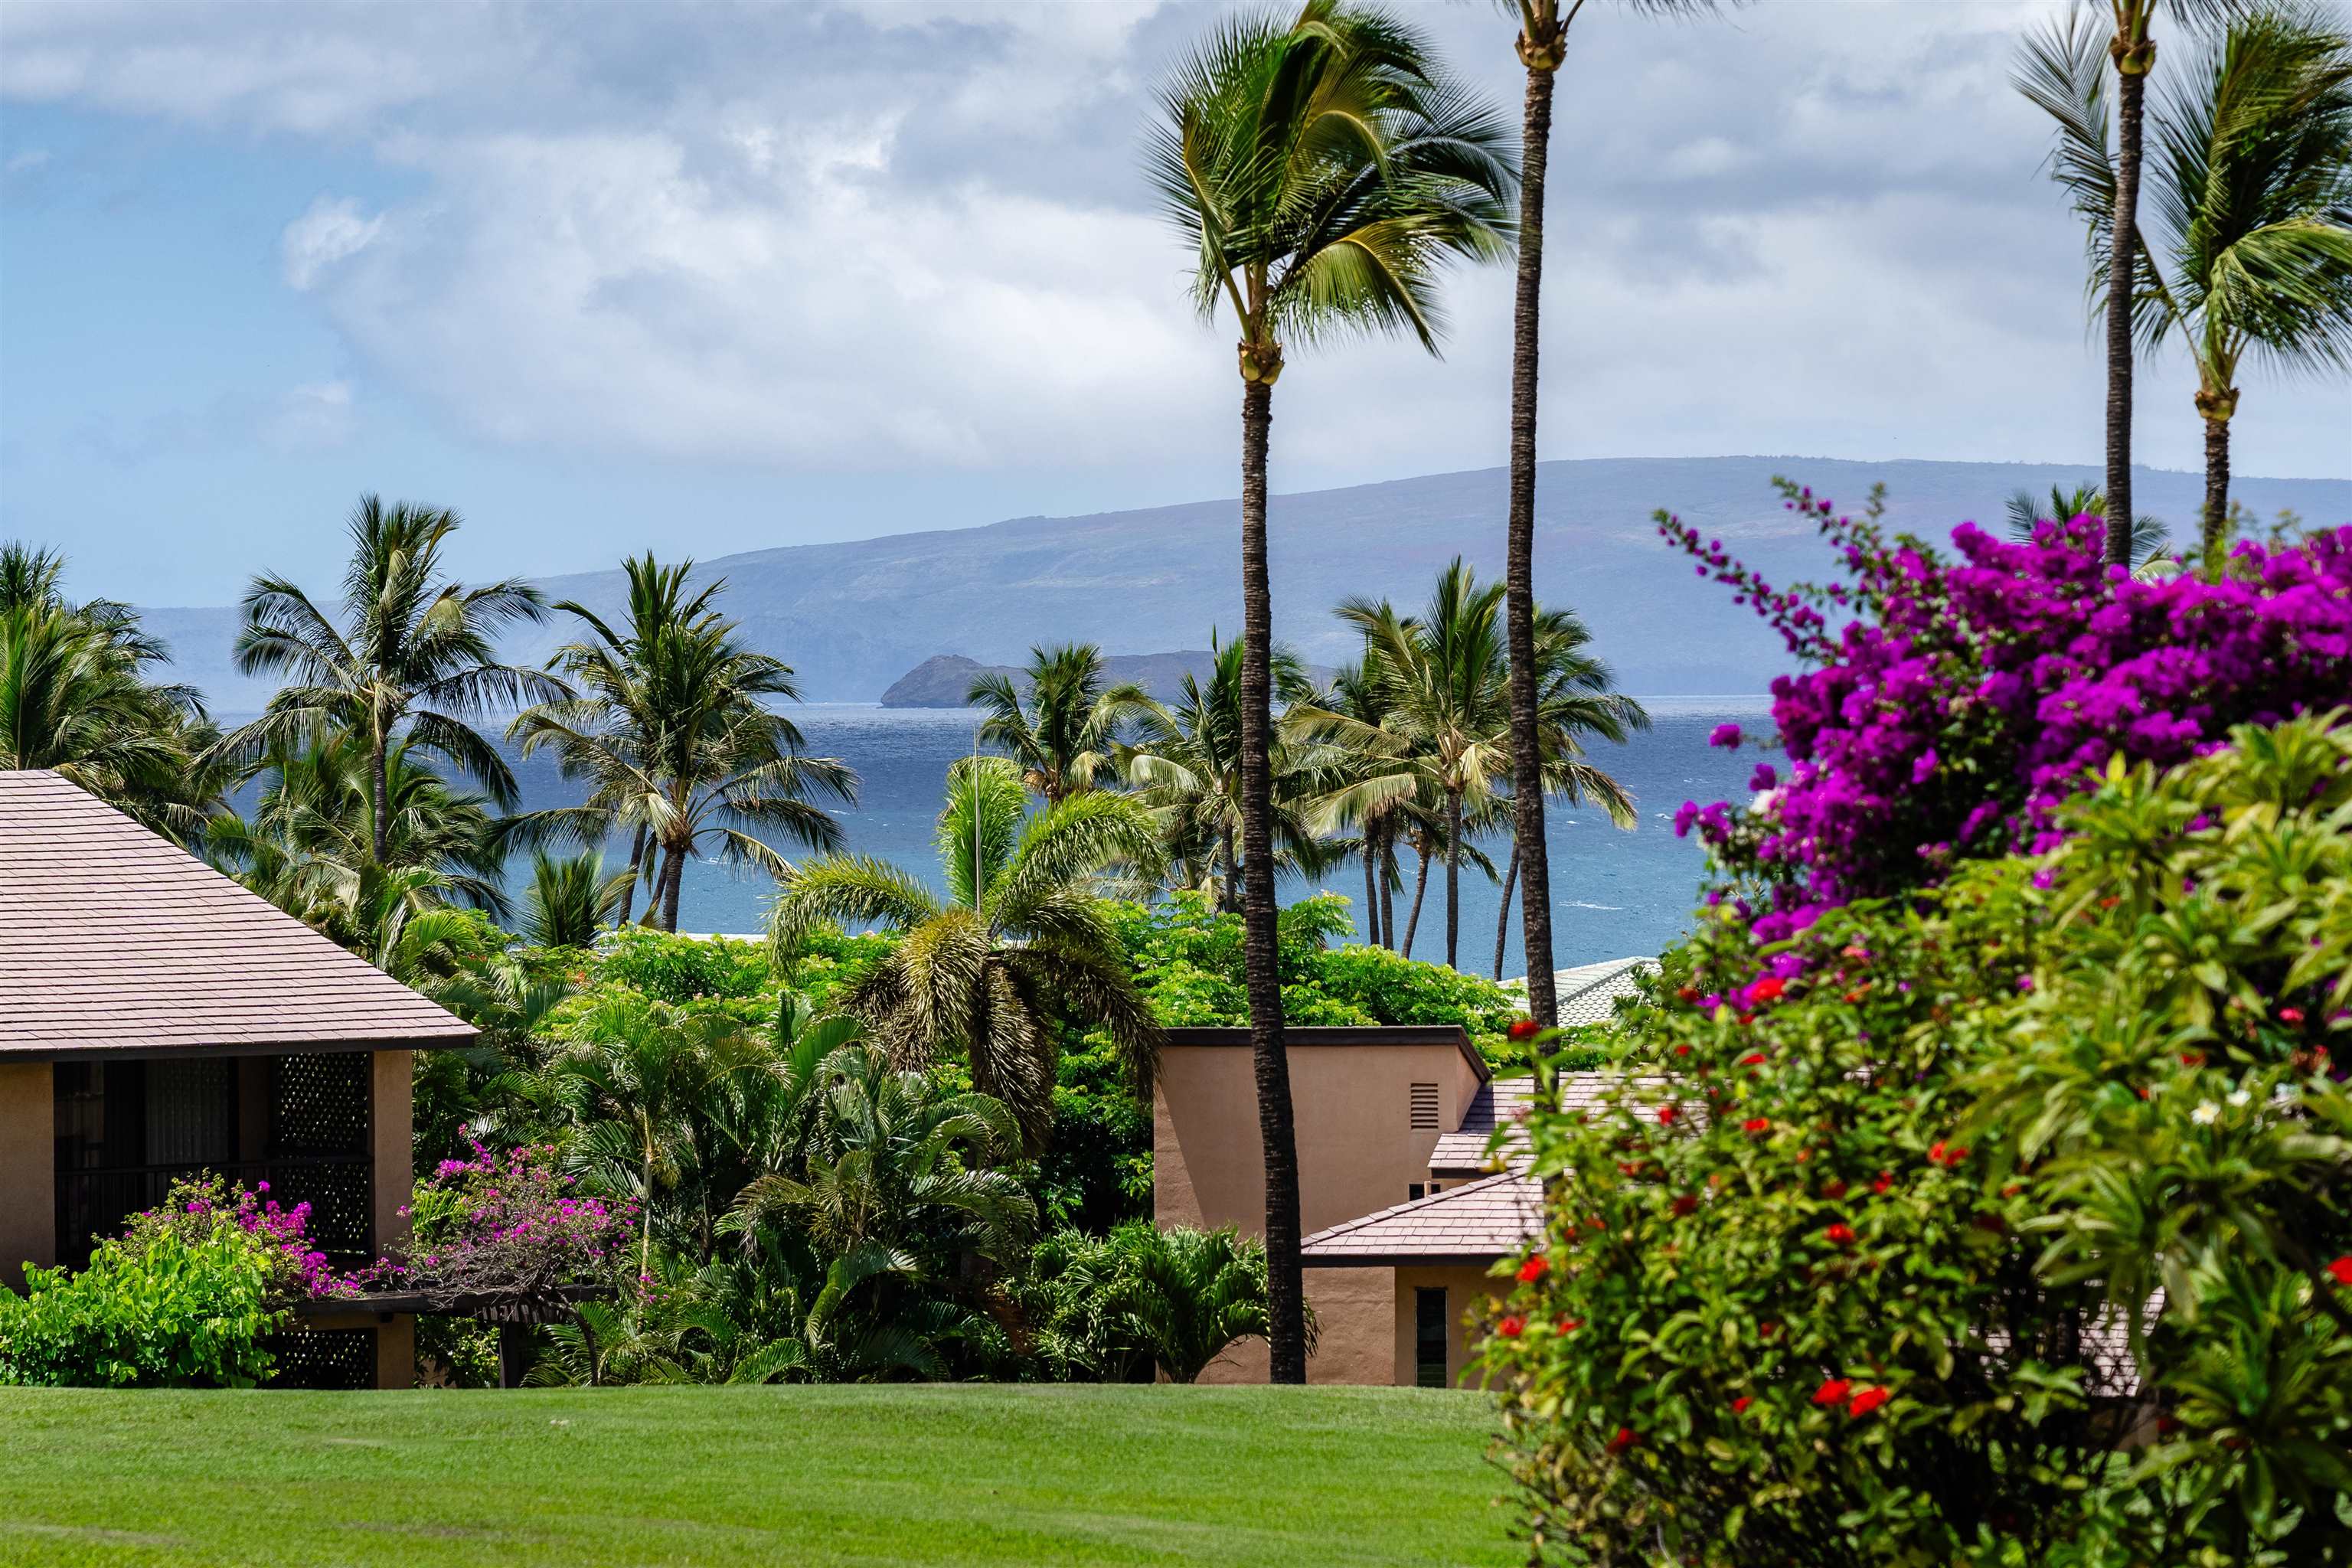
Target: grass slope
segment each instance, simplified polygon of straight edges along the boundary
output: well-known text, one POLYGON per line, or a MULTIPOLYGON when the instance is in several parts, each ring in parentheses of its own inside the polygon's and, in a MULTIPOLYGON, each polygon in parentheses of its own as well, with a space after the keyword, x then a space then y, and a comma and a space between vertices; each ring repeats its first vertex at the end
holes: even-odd
POLYGON ((986 1564, 1454 1565, 1515 1563, 1494 1498, 1499 1478, 1482 1462, 1492 1405, 1480 1394, 1401 1390, 964 1385, 361 1394, 0 1391, 0 1561, 7 1563, 404 1568, 448 1565, 986 1564))

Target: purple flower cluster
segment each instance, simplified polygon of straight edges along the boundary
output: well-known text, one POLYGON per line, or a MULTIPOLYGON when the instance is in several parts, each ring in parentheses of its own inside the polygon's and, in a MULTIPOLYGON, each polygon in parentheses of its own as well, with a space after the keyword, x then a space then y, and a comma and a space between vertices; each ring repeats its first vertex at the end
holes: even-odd
MULTIPOLYGON (((2053 809, 2114 755, 2168 766, 2217 747, 2229 726, 2333 708, 2352 698, 2352 527, 2326 531, 2287 548, 2240 542, 2218 582, 2188 574, 2145 582, 2100 563, 2098 519, 2039 523, 2030 542, 2007 542, 1965 522, 1952 533, 1956 560, 1909 536, 1888 536, 1874 515, 1844 517, 1804 490, 1788 500, 1832 540, 1854 582, 1822 589, 1775 590, 1675 519, 1661 516, 1661 531, 1779 628, 1791 652, 1818 668, 1773 681, 1774 714, 1790 764, 1786 776, 1760 765, 1751 783, 1772 793, 1757 812, 1686 802, 1675 819, 1678 835, 1697 829, 1729 869, 1754 871, 1777 884, 1773 910, 1756 923, 1759 941, 1781 940, 1810 922, 1822 907, 1933 880, 1954 856, 2038 851, 2058 843, 2053 809), (1853 616, 1832 637, 1820 605, 1853 616)), ((1727 725, 1711 743, 1738 744, 1727 725)))
POLYGON ((131 1238, 166 1229, 193 1237, 226 1222, 255 1237, 274 1253, 278 1293, 289 1298, 347 1299, 360 1295, 384 1263, 349 1275, 331 1268, 326 1254, 313 1247, 306 1231, 312 1206, 305 1201, 288 1208, 268 1196, 270 1184, 259 1181, 252 1189, 215 1179, 175 1183, 163 1208, 133 1215, 127 1226, 131 1238))
POLYGON ((615 1273, 627 1253, 640 1208, 634 1203, 614 1205, 578 1192, 576 1178, 556 1169, 554 1145, 525 1145, 497 1153, 473 1142, 469 1159, 445 1161, 415 1189, 413 1204, 403 1211, 413 1217, 415 1230, 403 1279, 418 1288, 467 1290, 530 1290, 604 1280, 615 1273))

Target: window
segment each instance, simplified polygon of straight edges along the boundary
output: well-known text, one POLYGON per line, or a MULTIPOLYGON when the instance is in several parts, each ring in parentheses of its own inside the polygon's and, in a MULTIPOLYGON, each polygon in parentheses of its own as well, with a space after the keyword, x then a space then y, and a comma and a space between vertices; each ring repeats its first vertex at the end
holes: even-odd
POLYGON ((1408 1186, 1408 1202, 1418 1201, 1425 1195, 1424 1183, 1410 1183, 1408 1186))
POLYGON ((1410 1125, 1412 1129, 1436 1131, 1441 1129, 1439 1087, 1436 1083, 1412 1083, 1410 1087, 1410 1125))
POLYGON ((1447 1291, 1442 1288, 1420 1288, 1415 1289, 1416 1335, 1416 1386, 1442 1388, 1450 1384, 1448 1363, 1449 1317, 1447 1308, 1447 1291))

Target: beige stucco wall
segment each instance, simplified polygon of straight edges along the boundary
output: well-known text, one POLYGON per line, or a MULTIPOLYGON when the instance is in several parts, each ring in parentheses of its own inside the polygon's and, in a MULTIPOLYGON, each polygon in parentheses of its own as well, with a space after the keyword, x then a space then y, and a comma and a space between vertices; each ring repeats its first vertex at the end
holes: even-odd
MULTIPOLYGON (((1481 1080, 1454 1045, 1295 1045, 1287 1050, 1299 1167, 1303 1232, 1307 1234, 1408 1200, 1408 1184, 1423 1181, 1439 1131, 1457 1127, 1481 1080), (1410 1127, 1410 1086, 1415 1082, 1438 1084, 1440 1130, 1410 1127)), ((1263 1233, 1265 1187, 1252 1052, 1245 1046, 1173 1046, 1164 1051, 1154 1089, 1155 1213, 1159 1225, 1215 1228, 1230 1225, 1253 1237, 1263 1233)))
MULTIPOLYGON (((1321 1384, 1382 1385, 1391 1382, 1392 1360, 1391 1321, 1394 1310, 1393 1271, 1380 1267, 1334 1269, 1310 1268, 1305 1272, 1306 1296, 1316 1322, 1317 1339, 1307 1366, 1308 1383, 1321 1384)), ((1249 1340, 1232 1347, 1201 1374, 1202 1384, 1254 1384, 1269 1381, 1268 1349, 1263 1340, 1249 1340)))
POLYGON ((413 1051, 382 1050, 373 1053, 373 1226, 375 1247, 380 1257, 405 1247, 410 1222, 401 1211, 409 1204, 413 1176, 413 1051))
POLYGON ((1392 1323, 1391 1352, 1395 1383, 1408 1385, 1416 1380, 1416 1289, 1439 1287, 1447 1289, 1449 1383, 1459 1385, 1472 1372, 1469 1363, 1475 1344, 1466 1325, 1474 1304, 1483 1309, 1486 1300, 1499 1296, 1509 1281, 1491 1277, 1484 1265, 1439 1267, 1410 1265, 1387 1271, 1392 1281, 1392 1323))
POLYGON ((0 1062, 0 1285, 22 1290, 24 1263, 51 1266, 56 1260, 54 1086, 51 1066, 45 1062, 0 1062))

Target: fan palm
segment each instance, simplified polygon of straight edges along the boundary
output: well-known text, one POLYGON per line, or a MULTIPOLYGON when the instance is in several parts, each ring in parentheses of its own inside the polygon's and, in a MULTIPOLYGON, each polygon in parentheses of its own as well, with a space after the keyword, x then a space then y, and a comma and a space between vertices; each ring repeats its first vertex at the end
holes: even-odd
POLYGON ((278 674, 292 681, 273 696, 261 717, 229 737, 230 744, 248 758, 273 746, 291 749, 336 730, 361 737, 372 768, 373 854, 383 860, 392 826, 387 765, 395 736, 442 757, 479 783, 501 807, 511 808, 517 793, 510 772, 493 746, 468 721, 492 710, 565 694, 560 682, 541 672, 496 661, 496 633, 514 621, 539 621, 545 612, 539 591, 517 578, 469 589, 446 578, 441 570, 440 550, 460 523, 456 512, 403 502, 388 506, 370 494, 362 498, 349 522, 352 551, 343 582, 344 625, 339 628, 298 584, 276 575, 257 576, 242 603, 244 624, 235 642, 235 662, 244 674, 278 674))
MULTIPOLYGON (((1508 131, 1494 110, 1443 76, 1420 36, 1379 12, 1337 0, 1310 0, 1288 26, 1263 15, 1223 22, 1167 82, 1149 154, 1151 180, 1194 259, 1192 296, 1205 319, 1230 304, 1240 336, 1237 357, 1243 389, 1241 531, 1244 649, 1242 676, 1243 861, 1272 872, 1271 605, 1266 566, 1266 455, 1273 391, 1289 343, 1356 331, 1406 331, 1434 352, 1437 274, 1453 258, 1498 259, 1509 247, 1508 195, 1517 178, 1508 131)), ((1252 873, 1244 887, 1246 969, 1266 1178, 1274 1382, 1304 1382, 1306 1358, 1295 1142, 1281 1021, 1273 878, 1252 873)))
POLYGON ((2105 559, 2112 564, 2128 563, 2134 519, 2131 461, 2135 286, 2139 268, 2138 205, 2144 159, 2145 89, 2157 53, 2151 25, 2161 10, 2191 23, 2212 23, 2244 10, 2239 0, 2107 0, 2113 28, 2104 39, 2085 7, 2029 37, 2014 83, 2026 97, 2057 119, 2060 130, 2051 172, 2073 194, 2075 211, 2086 220, 2094 274, 2092 298, 2103 301, 2107 377, 2105 494, 2113 504, 2107 521, 2105 559), (2116 147, 2112 160, 2107 152, 2105 57, 2116 68, 2116 147))
MULTIPOLYGON (((2043 521, 2066 521, 2081 516, 2105 518, 2105 500, 2095 486, 2078 486, 2069 492, 2054 484, 2045 497, 2037 497, 2032 490, 2021 489, 2012 493, 2005 504, 2005 529, 2011 540, 2031 542, 2037 523, 2043 521)), ((2144 513, 2134 520, 2129 547, 2129 563, 2137 571, 2161 558, 2171 543, 2168 528, 2161 519, 2144 513)))
POLYGON ((799 696, 789 665, 745 647, 730 624, 708 608, 719 583, 682 602, 663 584, 682 584, 683 566, 671 580, 648 559, 633 566, 633 620, 626 633, 616 634, 583 608, 564 606, 588 623, 594 639, 566 645, 556 660, 579 691, 520 713, 509 730, 526 755, 552 747, 565 774, 589 786, 583 805, 533 812, 517 819, 514 831, 522 839, 562 837, 594 845, 616 828, 633 829, 653 880, 646 919, 676 931, 685 863, 710 847, 725 860, 783 877, 792 865, 761 834, 828 853, 843 841, 839 823, 811 796, 854 805, 857 776, 838 760, 803 755, 803 737, 791 720, 765 704, 799 696))
MULTIPOLYGON (((1212 893, 1222 910, 1237 910, 1241 902, 1241 645, 1222 643, 1212 632, 1212 667, 1205 685, 1189 670, 1181 679, 1174 705, 1146 701, 1134 717, 1134 741, 1118 749, 1119 766, 1139 796, 1161 816, 1168 864, 1181 886, 1212 893)), ((1276 868, 1319 864, 1319 847, 1297 807, 1302 773, 1298 759, 1276 734, 1270 768, 1275 783, 1273 838, 1276 868)), ((1303 666, 1289 649, 1276 647, 1271 660, 1276 694, 1286 702, 1304 700, 1313 693, 1303 666)))
POLYGON ((1150 865, 1158 848, 1150 809, 1130 796, 1090 791, 1024 816, 1021 774, 1005 760, 981 756, 952 767, 937 837, 948 894, 943 900, 906 870, 872 858, 836 855, 789 872, 771 916, 770 937, 779 963, 792 963, 806 935, 821 922, 877 923, 901 937, 884 960, 839 992, 839 1003, 888 1045, 900 1068, 926 1067, 953 1052, 965 1054, 976 1089, 1009 1106, 1032 1152, 1042 1147, 1051 1122, 1061 1020, 1104 1029, 1139 1080, 1155 1062, 1160 1035, 1090 881, 1113 868, 1150 865))
MULTIPOLYGON (((1514 312, 1506 580, 1506 632, 1510 661, 1515 862, 1525 875, 1522 922, 1530 1016, 1543 1027, 1556 1025, 1549 867, 1536 719, 1539 685, 1535 669, 1533 558, 1544 213, 1555 79, 1564 59, 1569 28, 1582 7, 1582 0, 1572 0, 1564 12, 1559 0, 1505 0, 1501 7, 1519 23, 1515 49, 1526 73, 1522 124, 1517 255, 1514 312)), ((1630 0, 1634 9, 1659 14, 1689 14, 1713 9, 1712 0, 1630 0)))
POLYGON ((984 674, 972 682, 966 700, 990 712, 978 732, 983 742, 1002 747, 1021 765, 1024 783, 1051 805, 1094 786, 1097 776, 1110 773, 1121 726, 1142 712, 1150 700, 1141 689, 1130 683, 1105 688, 1101 655, 1092 644, 1034 648, 1025 678, 1027 696, 1003 674, 984 674))
POLYGON ((12 542, 0 545, 0 769, 50 769, 175 841, 190 841, 220 795, 221 772, 197 763, 216 738, 193 688, 153 681, 149 669, 169 660, 166 647, 141 630, 134 612, 106 600, 73 605, 61 593, 63 558, 12 542))

